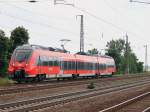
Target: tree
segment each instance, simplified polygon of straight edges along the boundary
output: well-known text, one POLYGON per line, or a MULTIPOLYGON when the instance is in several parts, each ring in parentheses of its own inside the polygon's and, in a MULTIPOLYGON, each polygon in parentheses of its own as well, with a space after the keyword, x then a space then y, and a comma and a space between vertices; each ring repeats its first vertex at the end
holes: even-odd
POLYGON ((137 65, 137 72, 139 73, 143 72, 143 64, 145 63, 141 62, 138 62, 137 65))
POLYGON ((23 27, 20 27, 20 26, 16 28, 11 32, 10 40, 12 45, 11 44, 12 48, 10 51, 12 53, 14 49, 18 46, 25 44, 28 44, 29 36, 28 30, 23 27))
POLYGON ((93 50, 88 50, 88 54, 95 55, 93 54, 98 54, 99 53, 97 49, 95 48, 91 49, 93 50))
POLYGON ((8 49, 8 42, 9 40, 5 35, 4 31, 0 30, 0 55, 1 53, 0 58, 4 52, 5 53, 8 49))
POLYGON ((129 69, 130 67, 129 72, 132 73, 137 73, 137 64, 138 60, 134 52, 133 54, 132 51, 129 55, 129 69))
POLYGON ((7 57, 9 46, 9 40, 5 35, 4 31, 0 30, 0 75, 1 77, 3 73, 3 76, 6 72, 7 68, 7 57))
POLYGON ((116 40, 111 40, 109 43, 108 41, 106 47, 107 47, 106 51, 106 55, 108 55, 114 58, 116 64, 116 68, 118 73, 122 73, 124 71, 122 69, 124 65, 124 59, 123 55, 125 52, 125 41, 123 39, 120 39, 116 40))
MULTIPOLYGON (((116 64, 117 72, 118 73, 123 73, 125 72, 126 64, 126 60, 127 62, 126 57, 127 56, 126 52, 127 54, 126 49, 126 44, 124 40, 123 39, 120 39, 116 40, 111 40, 109 43, 108 41, 106 46, 107 48, 106 55, 108 55, 114 58, 116 64)), ((135 54, 134 52, 133 54, 131 47, 130 48, 130 43, 127 44, 128 48, 128 52, 129 64, 129 72, 132 73, 142 72, 143 70, 143 64, 142 62, 138 62, 138 60, 135 54)))

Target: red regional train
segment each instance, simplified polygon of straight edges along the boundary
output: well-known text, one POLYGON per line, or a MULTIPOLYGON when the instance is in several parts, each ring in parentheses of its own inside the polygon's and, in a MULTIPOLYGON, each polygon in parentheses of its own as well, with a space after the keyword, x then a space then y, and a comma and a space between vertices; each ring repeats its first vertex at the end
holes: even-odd
POLYGON ((16 48, 14 51, 9 64, 8 72, 10 77, 15 80, 19 81, 26 80, 26 81, 32 79, 40 81, 45 79, 48 78, 55 78, 59 79, 69 77, 76 78, 81 76, 84 77, 98 77, 104 75, 113 75, 116 71, 115 63, 113 58, 108 56, 89 56, 85 55, 73 54, 59 52, 51 51, 47 48, 41 46, 35 45, 24 45, 16 48))

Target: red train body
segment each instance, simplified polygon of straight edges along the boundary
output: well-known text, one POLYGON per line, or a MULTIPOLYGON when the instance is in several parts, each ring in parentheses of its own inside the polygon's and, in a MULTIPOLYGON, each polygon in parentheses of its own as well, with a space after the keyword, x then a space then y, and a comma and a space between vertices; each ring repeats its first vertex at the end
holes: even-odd
POLYGON ((111 75, 116 72, 115 64, 114 59, 108 56, 92 56, 73 54, 65 53, 50 51, 48 49, 38 46, 28 45, 24 45, 15 49, 10 61, 8 70, 9 74, 10 77, 16 80, 24 79, 29 80, 27 79, 34 78, 40 80, 42 80, 48 77, 49 78, 58 78, 71 77, 75 78, 79 76, 95 76, 97 77, 101 75, 111 75))

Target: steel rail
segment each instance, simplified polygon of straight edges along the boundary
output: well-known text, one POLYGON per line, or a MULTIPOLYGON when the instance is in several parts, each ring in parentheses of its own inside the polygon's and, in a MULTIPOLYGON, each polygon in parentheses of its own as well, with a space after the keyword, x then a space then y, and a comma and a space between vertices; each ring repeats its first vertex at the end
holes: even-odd
MULTIPOLYGON (((100 79, 88 80, 84 80, 69 82, 64 82, 60 83, 59 81, 59 83, 47 84, 40 85, 36 85, 28 86, 27 84, 27 87, 21 87, 20 89, 20 87, 5 89, 0 89, 0 96, 3 95, 13 94, 16 93, 27 92, 35 90, 39 90, 44 89, 42 90, 46 89, 50 89, 59 87, 72 86, 78 84, 76 85, 89 84, 91 82, 96 83, 100 81, 102 82, 107 81, 122 80, 124 80, 120 77, 115 78, 117 77, 113 78, 100 79)), ((125 77, 124 79, 136 78, 143 77, 148 77, 146 76, 134 76, 132 77, 125 77)))
MULTIPOLYGON (((142 94, 130 99, 118 104, 113 106, 100 111, 98 112, 115 112, 120 109, 135 102, 141 100, 142 98, 146 98, 145 97, 150 95, 150 92, 149 92, 142 94)), ((149 112, 147 110, 144 112, 149 112)), ((149 109, 150 109, 150 108, 149 107, 149 109)))
POLYGON ((147 108, 143 111, 141 112, 150 112, 150 107, 147 108))
POLYGON ((139 86, 141 87, 142 86, 146 84, 149 84, 150 82, 150 81, 145 81, 147 82, 141 82, 130 84, 126 84, 118 86, 111 87, 100 89, 102 88, 98 89, 91 90, 76 92, 72 93, 62 94, 54 96, 50 96, 39 98, 27 100, 16 102, 5 104, 0 105, 0 110, 3 112, 24 112, 36 110, 52 106, 59 104, 65 103, 77 100, 91 97, 100 95, 107 94, 113 92, 120 91, 128 89, 135 88, 139 86))

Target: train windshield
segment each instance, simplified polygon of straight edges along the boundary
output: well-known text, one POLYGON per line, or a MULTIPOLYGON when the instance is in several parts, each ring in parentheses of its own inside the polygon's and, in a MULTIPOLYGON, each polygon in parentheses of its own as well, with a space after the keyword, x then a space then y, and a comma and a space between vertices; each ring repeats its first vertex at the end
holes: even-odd
POLYGON ((26 61, 27 62, 30 56, 32 51, 30 50, 17 50, 15 54, 15 60, 19 62, 23 62, 26 61))

